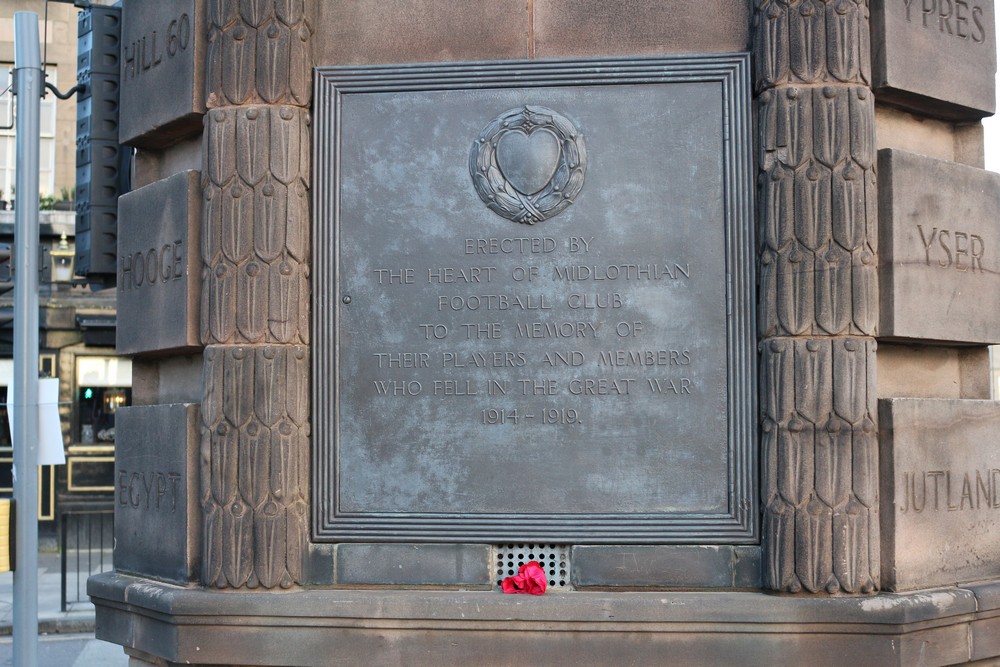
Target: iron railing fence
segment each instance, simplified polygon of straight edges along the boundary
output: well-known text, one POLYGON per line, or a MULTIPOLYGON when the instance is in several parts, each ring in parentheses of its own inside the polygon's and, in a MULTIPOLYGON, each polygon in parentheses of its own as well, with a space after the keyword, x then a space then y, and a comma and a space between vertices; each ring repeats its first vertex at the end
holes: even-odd
POLYGON ((61 611, 66 612, 75 604, 89 601, 86 591, 87 579, 92 575, 111 570, 113 566, 113 507, 70 508, 59 510, 61 561, 61 611))

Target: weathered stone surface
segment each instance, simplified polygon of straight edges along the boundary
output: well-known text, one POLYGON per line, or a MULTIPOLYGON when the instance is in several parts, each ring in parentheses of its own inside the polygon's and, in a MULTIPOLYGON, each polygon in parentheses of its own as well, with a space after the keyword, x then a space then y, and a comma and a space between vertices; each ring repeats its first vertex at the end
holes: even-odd
POLYGON ((447 2, 440 0, 326 0, 312 3, 316 33, 325 37, 315 41, 314 60, 317 65, 350 65, 445 61, 519 59, 529 57, 530 20, 524 0, 499 0, 491 2, 447 2))
POLYGON ((872 0, 873 87, 879 99, 941 117, 975 119, 995 112, 996 43, 994 31, 994 2, 990 0, 872 0))
POLYGON ((875 374, 876 342, 869 338, 773 338, 763 343, 760 363, 762 428, 761 443, 765 549, 764 580, 780 590, 867 593, 877 589, 879 573, 878 455, 875 374))
POLYGON ((1000 609, 1000 580, 993 580, 976 583, 963 587, 973 592, 976 597, 976 604, 979 609, 988 610, 996 610, 1000 609))
POLYGON ((533 57, 545 58, 638 54, 733 52, 748 50, 750 39, 750 3, 727 0, 635 0, 619 3, 602 0, 533 0, 533 57))
MULTIPOLYGON (((735 573, 737 562, 736 546, 654 546, 633 545, 629 546, 574 546, 571 555, 573 585, 577 588, 593 586, 651 587, 662 588, 728 588, 736 586, 735 573)), ((759 566, 759 557, 755 560, 759 566)))
POLYGON ((238 2, 231 0, 213 0, 207 3, 207 30, 205 96, 206 107, 213 108, 230 105, 265 104, 308 105, 311 94, 311 31, 304 0, 281 0, 277 2, 254 0, 238 2))
POLYGON ((989 659, 1000 654, 1000 617, 994 617, 971 623, 971 632, 973 651, 973 660, 991 660, 982 666, 987 667, 991 664, 995 665, 997 661, 989 659))
MULTIPOLYGON (((185 589, 107 573, 90 579, 87 590, 97 604, 97 637, 161 656, 175 663, 262 665, 330 665, 332 655, 346 664, 467 665, 665 665, 698 666, 728 664, 767 667, 777 664, 840 667, 846 664, 900 666, 961 664, 971 659, 970 628, 975 621, 996 616, 996 608, 980 604, 972 591, 960 588, 867 598, 848 597, 780 596, 733 592, 595 592, 549 593, 539 597, 509 596, 490 591, 298 590, 280 594, 251 592, 223 595, 196 589, 185 589)), ((984 643, 979 656, 996 658, 984 643)))
POLYGON ((150 358, 138 358, 133 360, 132 405, 149 405, 179 403, 197 403, 203 398, 202 382, 203 357, 199 354, 188 356, 177 356, 150 358))
POLYGON ((309 531, 306 497, 308 488, 309 384, 309 350, 304 346, 212 346, 205 350, 204 393, 201 414, 202 462, 201 475, 201 500, 204 527, 203 580, 216 587, 286 587, 301 581, 309 531))
POLYGON ((201 135, 179 140, 170 146, 168 150, 158 151, 139 150, 135 152, 132 182, 132 188, 136 189, 185 170, 201 170, 203 158, 201 135))
POLYGON ((197 478, 198 463, 197 404, 167 405, 121 408, 116 415, 117 442, 115 466, 115 533, 114 564, 117 572, 130 572, 180 582, 197 580, 199 567, 200 515, 197 478))
POLYGON ((850 0, 842 2, 790 2, 786 0, 754 0, 754 35, 757 70, 755 80, 759 90, 787 84, 798 85, 803 83, 852 84, 867 85, 870 81, 870 51, 869 0, 850 0))
POLYGON ((202 268, 197 246, 200 238, 201 210, 199 171, 185 171, 122 196, 119 200, 117 307, 118 311, 116 334, 118 354, 131 355, 200 350, 199 315, 201 304, 202 268))
POLYGON ((760 174, 758 229, 761 292, 758 325, 760 336, 874 335, 877 324, 877 210, 873 96, 866 86, 826 86, 822 87, 784 86, 762 92, 758 97, 760 174))
POLYGON ((120 103, 122 110, 119 129, 121 143, 149 149, 162 148, 186 136, 199 133, 204 112, 204 71, 205 37, 203 0, 160 0, 152 1, 126 0, 123 12, 120 103))
MULTIPOLYGON (((1000 614, 993 612, 971 624, 971 644, 973 660, 986 661, 982 664, 987 667, 991 664, 996 664, 996 660, 989 660, 994 657, 1000 655, 1000 614)), ((1000 582, 993 581, 967 586, 975 595, 978 608, 986 610, 996 610, 1000 604, 1000 582)))
POLYGON ((926 117, 897 107, 878 104, 876 108, 876 136, 878 149, 893 148, 934 158, 952 161, 978 168, 985 167, 984 126, 980 123, 955 123, 940 119, 926 117))
POLYGON ((733 586, 738 589, 758 590, 763 586, 762 573, 762 565, 765 551, 759 546, 738 546, 734 548, 734 569, 733 586))
POLYGON ((261 105, 210 110, 206 118, 204 170, 202 176, 204 223, 200 249, 204 268, 204 287, 202 299, 201 339, 206 344, 308 344, 309 329, 309 274, 310 232, 309 177, 310 171, 309 112, 294 106, 261 105))
POLYGON ((763 578, 766 587, 784 591, 872 593, 878 586, 877 450, 874 402, 875 340, 877 329, 877 206, 875 164, 875 106, 870 84, 870 29, 868 0, 818 3, 754 0, 754 44, 757 103, 759 290, 758 335, 761 340, 761 457, 763 488, 763 578))
POLYGON ((969 343, 1000 343, 1000 310, 986 306, 1000 301, 1000 174, 891 149, 879 151, 880 264, 881 306, 880 333, 883 338, 939 340, 969 343))
POLYGON ((204 263, 201 338, 206 347, 202 407, 202 507, 204 523, 203 581, 213 587, 286 587, 302 582, 308 551, 308 508, 304 495, 308 486, 309 412, 309 374, 310 210, 308 193, 310 168, 311 18, 316 3, 299 0, 228 0, 207 2, 206 105, 209 109, 204 134, 202 258, 204 263))
POLYGON ((348 585, 394 585, 455 586, 488 588, 490 584, 490 545, 402 544, 359 544, 345 543, 336 546, 336 583, 348 585))
POLYGON ((317 33, 330 36, 315 43, 315 63, 322 65, 348 65, 475 60, 495 60, 592 56, 745 51, 749 42, 749 3, 721 0, 693 3, 686 0, 653 1, 647 0, 619 3, 560 0, 503 0, 487 3, 456 3, 439 0, 339 1, 318 2, 313 22, 317 33))
POLYGON ((1000 526, 1000 452, 995 445, 1000 423, 1000 402, 923 399, 887 399, 879 402, 881 429, 880 437, 883 586, 896 592, 1000 577, 1000 542, 996 539, 1000 526))
POLYGON ((952 346, 910 345, 894 343, 880 343, 877 356, 877 393, 879 398, 937 398, 960 399, 989 399, 991 395, 990 355, 988 346, 952 346))

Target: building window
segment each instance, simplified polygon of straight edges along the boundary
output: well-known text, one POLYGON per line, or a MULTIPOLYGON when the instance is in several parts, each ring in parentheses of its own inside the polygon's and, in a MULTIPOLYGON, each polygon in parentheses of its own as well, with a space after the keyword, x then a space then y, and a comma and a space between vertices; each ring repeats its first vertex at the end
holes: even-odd
MULTIPOLYGON (((55 95, 49 94, 41 100, 40 124, 39 185, 41 196, 55 196, 55 152, 56 100, 55 95)), ((15 187, 15 164, 16 148, 14 128, 0 130, 0 190, 4 194, 0 199, 9 200, 16 199, 15 187)), ((7 126, 14 117, 13 111, 15 107, 14 96, 9 92, 0 97, 0 126, 7 126)), ((5 91, 12 82, 13 68, 12 63, 0 63, 0 91, 5 91)), ((49 65, 46 70, 48 82, 57 85, 57 75, 55 66, 49 65)))
MULTIPOLYGON (((14 368, 14 364, 12 359, 0 359, 0 457, 9 455, 12 451, 11 426, 8 415, 7 404, 8 389, 13 380, 14 368)), ((3 473, 0 471, 0 487, 4 486, 3 477, 3 473)))
MULTIPOLYGON (((0 386, 0 452, 12 451, 11 432, 7 408, 7 400, 8 386, 0 386)), ((2 481, 0 481, 0 486, 3 486, 2 481)))
POLYGON ((117 409, 131 405, 131 360, 112 357, 77 357, 76 392, 75 398, 77 410, 79 428, 75 441, 85 444, 113 444, 115 439, 115 418, 117 409))

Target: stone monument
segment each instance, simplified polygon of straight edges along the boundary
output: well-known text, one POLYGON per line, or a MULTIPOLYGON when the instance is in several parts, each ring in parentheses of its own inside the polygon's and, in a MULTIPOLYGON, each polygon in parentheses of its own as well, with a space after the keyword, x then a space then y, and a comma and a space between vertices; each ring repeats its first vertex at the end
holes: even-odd
POLYGON ((122 411, 117 469, 115 572, 90 579, 99 638, 122 644, 136 665, 519 664, 961 664, 1000 659, 1000 452, 991 437, 1000 425, 1000 404, 990 400, 988 344, 1000 343, 999 176, 983 170, 982 117, 994 113, 994 6, 986 0, 513 1, 124 0, 121 140, 136 147, 136 190, 120 199, 118 348, 134 358, 133 408, 122 411), (549 591, 530 599, 500 593, 500 582, 530 560, 542 565, 549 591))

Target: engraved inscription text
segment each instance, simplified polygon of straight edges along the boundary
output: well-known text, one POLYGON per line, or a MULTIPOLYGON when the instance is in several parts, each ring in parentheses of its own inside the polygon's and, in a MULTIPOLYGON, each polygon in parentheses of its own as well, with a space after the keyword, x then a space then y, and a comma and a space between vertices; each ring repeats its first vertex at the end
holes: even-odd
POLYGON ((905 4, 907 21, 914 23, 919 23, 922 27, 939 31, 944 34, 979 44, 986 42, 986 32, 983 7, 973 0, 901 0, 905 4))

